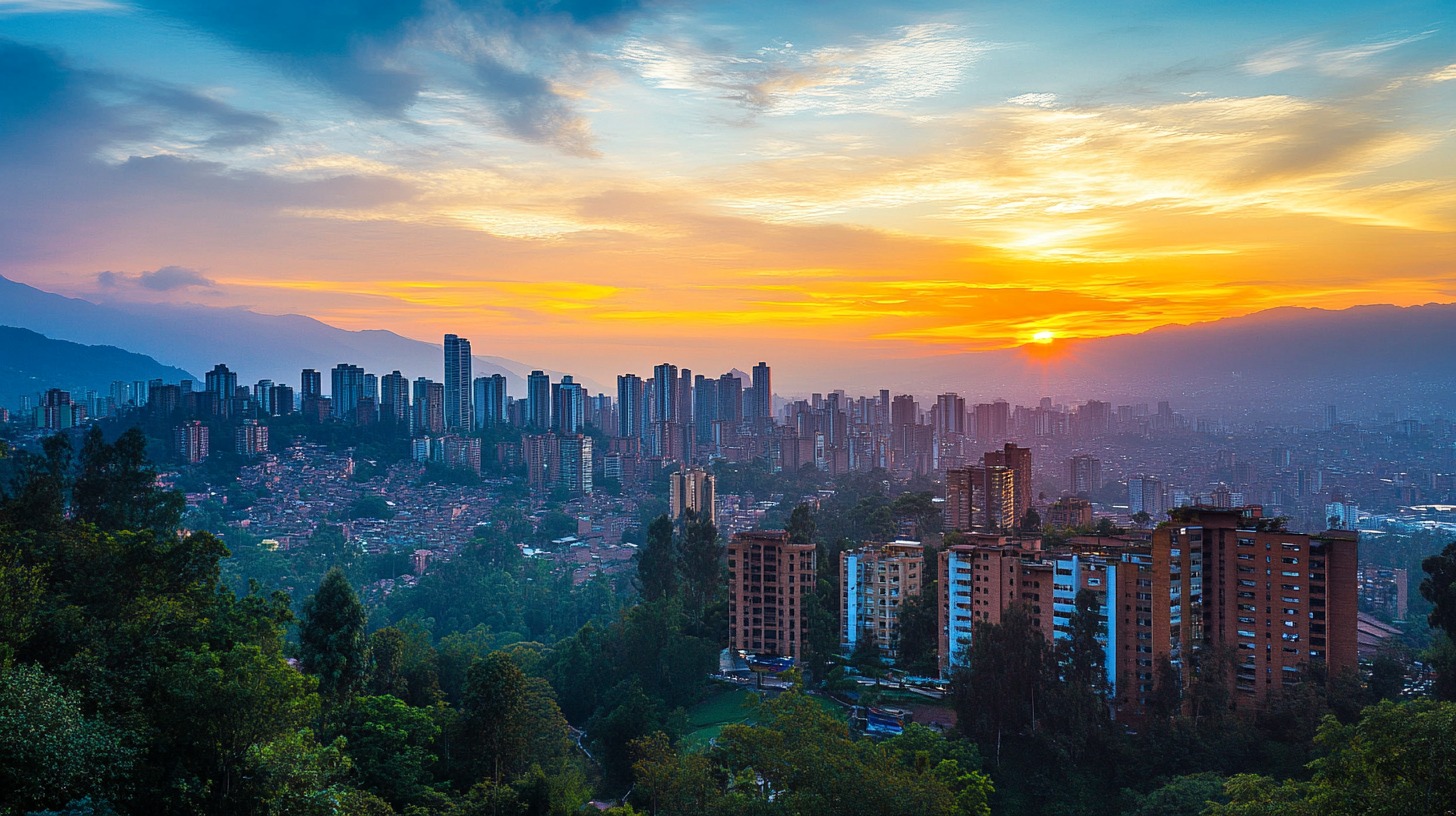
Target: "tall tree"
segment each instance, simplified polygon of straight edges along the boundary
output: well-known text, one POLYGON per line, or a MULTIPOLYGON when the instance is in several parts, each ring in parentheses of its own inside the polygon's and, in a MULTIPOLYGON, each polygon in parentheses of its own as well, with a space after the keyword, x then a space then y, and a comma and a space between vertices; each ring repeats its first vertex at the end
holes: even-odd
POLYGON ((1446 642, 1436 644, 1432 651, 1433 662, 1437 670, 1437 681, 1434 691, 1437 697, 1444 700, 1456 700, 1456 542, 1450 542, 1439 554, 1423 559, 1422 568, 1427 574, 1419 586, 1420 594, 1433 605, 1428 617, 1429 625, 1444 632, 1446 642))
POLYGON ((469 668, 457 728, 457 742, 463 755, 464 780, 468 782, 487 780, 498 786, 517 769, 530 744, 530 736, 525 729, 528 706, 527 678, 505 652, 491 652, 469 668))
POLYGON ((106 443, 99 426, 93 426, 84 439, 78 463, 79 467, 72 490, 72 510, 76 519, 97 525, 106 530, 152 530, 163 531, 177 529, 186 501, 180 493, 162 490, 156 486, 156 474, 146 460, 146 438, 140 428, 134 427, 125 432, 112 444, 106 443))
POLYGON ((975 625, 965 667, 957 670, 954 677, 955 704, 961 727, 984 743, 992 745, 999 765, 1004 737, 1027 734, 1035 729, 1039 718, 1045 716, 1047 704, 1045 691, 1054 671, 1054 661, 1051 650, 1042 634, 1019 604, 1013 604, 1004 612, 1000 623, 979 622, 975 625))
POLYGON ((300 657, 303 670, 319 677, 319 694, 327 704, 345 703, 362 690, 367 676, 368 660, 364 631, 367 615, 354 589, 341 569, 334 567, 323 577, 316 593, 304 603, 300 625, 300 657))
POLYGON ((639 586, 643 599, 650 602, 673 596, 678 592, 679 563, 673 535, 672 523, 667 515, 663 514, 654 519, 648 527, 645 544, 637 556, 637 567, 639 586))
POLYGON ((680 551, 680 561, 685 603, 688 613, 699 617, 722 587, 722 564, 723 548, 719 542, 718 532, 709 514, 700 518, 695 514, 689 513, 683 521, 680 551))

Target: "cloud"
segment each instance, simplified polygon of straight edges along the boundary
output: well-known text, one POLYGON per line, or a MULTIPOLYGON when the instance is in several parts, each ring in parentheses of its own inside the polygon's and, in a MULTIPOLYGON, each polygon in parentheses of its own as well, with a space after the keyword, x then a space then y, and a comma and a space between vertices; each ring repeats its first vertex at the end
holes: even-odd
POLYGON ((571 96, 560 92, 554 78, 591 58, 595 37, 617 30, 644 7, 634 0, 537 2, 530 0, 340 0, 221 2, 214 0, 139 0, 144 4, 286 69, 291 75, 308 77, 341 98, 357 103, 375 115, 404 120, 427 92, 436 95, 462 91, 491 108, 491 121, 510 137, 577 155, 593 156, 590 130, 571 96), (459 62, 457 66, 441 64, 441 53, 459 62))
POLYGON ((0 0, 0 16, 13 14, 79 12, 113 11, 125 9, 121 4, 107 0, 0 0))
POLYGON ((899 27, 884 38, 859 38, 850 44, 803 50, 786 41, 745 54, 685 38, 654 41, 633 37, 619 50, 619 57, 637 70, 639 75, 657 88, 716 96, 757 112, 776 114, 811 112, 835 114, 863 112, 888 112, 908 107, 914 101, 944 95, 959 87, 978 58, 991 46, 967 37, 960 27, 939 22, 899 27))
POLYGON ((216 289, 218 283, 195 270, 173 264, 149 271, 144 271, 136 275, 108 270, 97 274, 96 279, 99 286, 104 289, 117 289, 125 287, 136 286, 156 292, 168 292, 191 288, 216 289))
POLYGON ((1243 67, 1246 72, 1255 76, 1265 76, 1308 67, 1327 76, 1349 78, 1367 75, 1375 71, 1374 61, 1388 52, 1430 37, 1435 31, 1425 31, 1417 34, 1369 41, 1332 48, 1313 38, 1305 38, 1278 45, 1253 55, 1244 62, 1243 67))

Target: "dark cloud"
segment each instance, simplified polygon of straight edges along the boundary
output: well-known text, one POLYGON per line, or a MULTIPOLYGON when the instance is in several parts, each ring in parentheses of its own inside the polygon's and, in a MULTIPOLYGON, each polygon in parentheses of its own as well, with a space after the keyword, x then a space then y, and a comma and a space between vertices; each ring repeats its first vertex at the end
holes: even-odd
POLYGON ((168 292, 192 288, 213 289, 217 287, 216 282, 195 270, 175 265, 171 265, 148 271, 144 271, 135 275, 107 270, 98 273, 96 277, 98 285, 103 289, 112 290, 136 286, 156 292, 168 292))
POLYGON ((252 0, 248 3, 219 0, 141 0, 143 4, 311 78, 345 99, 353 100, 379 116, 400 117, 416 102, 427 81, 424 69, 410 64, 409 42, 449 40, 456 23, 463 20, 466 28, 507 39, 544 70, 506 64, 453 42, 448 51, 463 51, 462 60, 472 71, 470 90, 490 106, 495 119, 509 135, 524 141, 547 145, 575 155, 592 155, 589 130, 571 101, 556 92, 544 71, 552 71, 571 56, 590 51, 590 37, 622 27, 647 6, 639 0, 364 0, 252 0))
MULTIPOLYGON (((60 54, 0 39, 0 188, 0 261, 22 262, 89 245, 99 247, 122 240, 146 240, 168 234, 227 241, 244 224, 257 224, 291 208, 354 209, 408 199, 415 194, 410 184, 385 176, 347 175, 299 180, 173 155, 134 156, 116 164, 99 158, 109 146, 163 139, 221 147, 254 143, 269 137, 278 127, 273 120, 176 87, 73 68, 60 54)), ((158 269, 145 287, 156 292, 187 278, 158 269)), ((141 284, 138 279, 105 272, 96 279, 102 287, 141 284)))
POLYGON ((154 291, 168 291, 191 287, 213 288, 217 283, 194 270, 175 265, 162 267, 153 271, 143 271, 138 278, 138 285, 154 291))
POLYGON ((524 141, 549 144, 573 155, 595 156, 587 126, 571 105, 556 94, 544 78, 486 59, 477 64, 474 72, 479 92, 494 103, 494 110, 502 125, 513 134, 524 141))

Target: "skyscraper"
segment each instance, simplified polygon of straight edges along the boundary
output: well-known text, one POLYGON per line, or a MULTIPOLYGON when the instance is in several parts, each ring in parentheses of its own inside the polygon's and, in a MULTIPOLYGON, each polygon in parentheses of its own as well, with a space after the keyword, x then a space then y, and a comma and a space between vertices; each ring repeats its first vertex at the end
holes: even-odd
POLYGON ((585 411, 586 393, 580 384, 576 383, 570 375, 565 375, 556 389, 556 430, 564 434, 572 435, 581 433, 585 424, 585 411))
POLYGON ((1100 460, 1089 454, 1079 454, 1072 457, 1069 461, 1069 490, 1074 494, 1088 496, 1100 487, 1102 482, 1100 460))
POLYGON ((678 418, 677 366, 667 363, 663 363, 654 367, 654 390, 652 416, 653 422, 676 422, 678 418))
POLYGON ((415 381, 413 391, 414 413, 413 433, 443 433, 445 429, 444 404, 444 385, 419 376, 415 381))
POLYGON ((313 369, 302 369, 299 397, 305 400, 322 396, 321 383, 321 373, 313 369))
POLYGON ((216 414, 223 416, 230 416, 230 408, 237 389, 237 375, 224 364, 220 363, 205 375, 205 392, 211 396, 213 409, 216 414))
POLYGON ((364 370, 359 366, 340 362, 332 371, 331 394, 333 417, 343 419, 354 419, 361 398, 366 396, 364 390, 364 370))
POLYGON ((1031 506, 1032 490, 1032 459, 1030 449, 1020 447, 1012 443, 1006 443, 1000 451, 987 452, 984 457, 984 463, 988 469, 999 466, 1008 468, 1015 473, 1012 500, 1013 515, 1000 526, 1011 527, 1018 526, 1031 506))
POLYGON ((771 370, 766 362, 761 361, 751 370, 752 387, 754 391, 753 415, 749 418, 756 424, 769 424, 773 418, 773 395, 771 381, 771 370))
POLYGON ((646 421, 644 414, 644 391, 643 382, 639 376, 634 374, 624 374, 617 377, 618 397, 618 423, 617 436, 625 438, 637 438, 642 437, 646 421))
POLYGON ((695 467, 683 469, 670 475, 669 492, 670 511, 672 519, 681 519, 686 512, 691 511, 699 517, 714 521, 714 510, 716 498, 716 481, 714 476, 703 468, 695 467))
POLYGON ((735 375, 731 373, 726 373, 718 378, 717 391, 717 416, 718 420, 735 425, 743 421, 743 392, 742 381, 735 375))
POLYGON ((470 430, 472 417, 470 406, 471 392, 471 373, 472 365, 470 340, 446 333, 443 340, 444 356, 444 381, 445 421, 448 430, 470 430))
POLYGON ((506 422, 507 381, 503 375, 497 374, 488 377, 482 377, 474 379, 474 402, 475 428, 480 429, 494 428, 506 422))
POLYGON ((549 375, 540 370, 534 370, 527 377, 527 425, 539 431, 548 430, 551 426, 551 383, 549 375))
POLYGON ((382 422, 393 423, 401 427, 407 427, 409 423, 410 395, 410 382, 398 369, 381 377, 381 387, 380 408, 382 422))

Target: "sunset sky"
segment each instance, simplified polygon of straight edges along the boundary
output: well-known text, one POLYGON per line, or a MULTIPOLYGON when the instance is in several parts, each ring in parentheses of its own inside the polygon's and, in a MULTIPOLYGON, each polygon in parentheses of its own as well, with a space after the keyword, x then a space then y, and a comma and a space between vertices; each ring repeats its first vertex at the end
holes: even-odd
POLYGON ((1057 339, 1125 333, 1284 306, 1456 301, 1456 7, 1447 2, 829 3, 345 0, 0 0, 0 275, 90 300, 156 300, 303 313, 345 328, 384 328, 435 342, 448 330, 471 337, 475 350, 599 378, 670 358, 709 372, 771 358, 778 371, 809 371, 826 359, 915 357, 1057 339))

